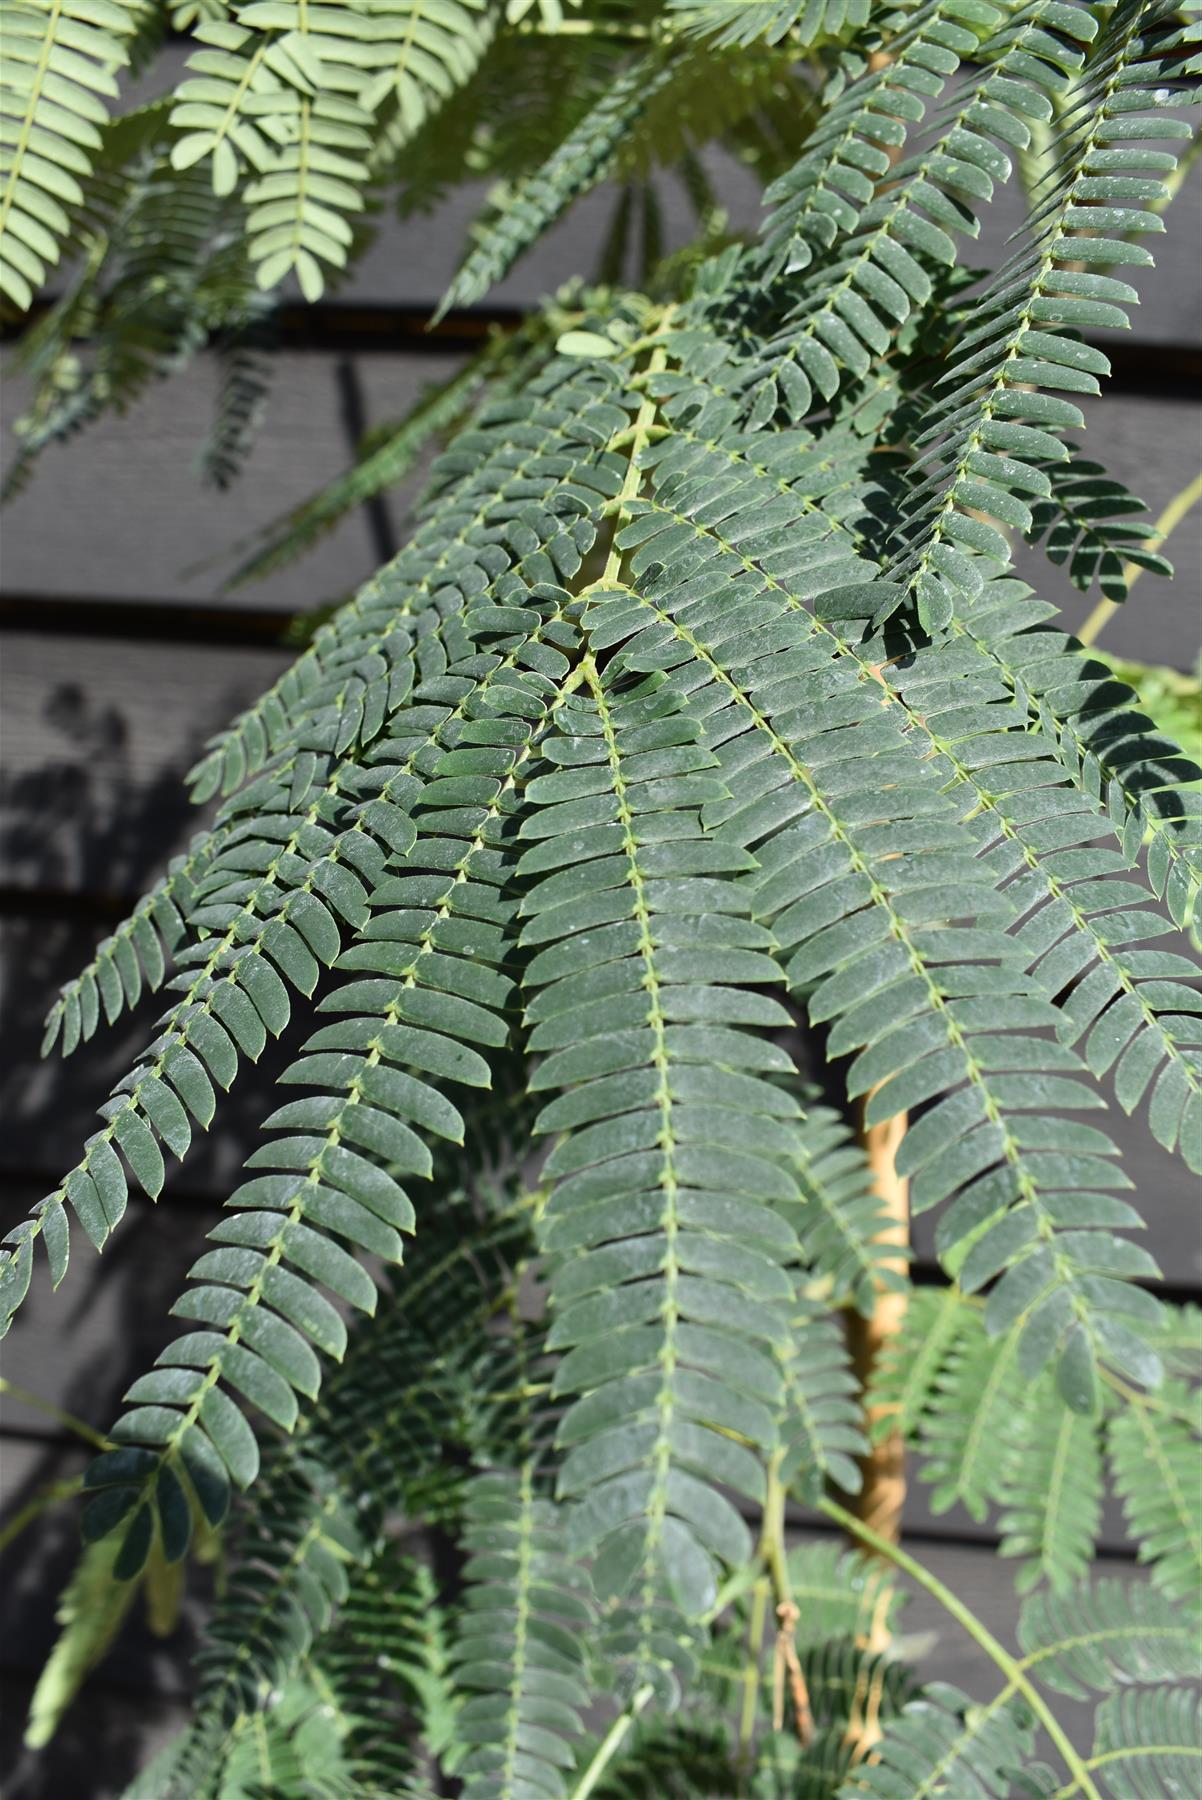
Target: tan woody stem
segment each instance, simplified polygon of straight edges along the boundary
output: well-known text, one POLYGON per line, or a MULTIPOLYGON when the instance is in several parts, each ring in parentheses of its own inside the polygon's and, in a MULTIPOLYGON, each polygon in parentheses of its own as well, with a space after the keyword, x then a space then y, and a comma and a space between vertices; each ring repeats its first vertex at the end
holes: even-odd
MULTIPOLYGON (((900 1432, 890 1428, 886 1408, 870 1404, 864 1418, 872 1449, 861 1461, 862 1489, 854 1504, 855 1514, 878 1535, 893 1543, 899 1540, 905 1495, 904 1443, 900 1432)), ((909 1238, 909 1184, 896 1173, 895 1158, 907 1125, 904 1113, 883 1124, 863 1128, 861 1139, 887 1218, 878 1238, 904 1252, 909 1238)), ((902 1327, 907 1305, 907 1290, 880 1287, 871 1317, 848 1314, 848 1337, 853 1367, 864 1393, 886 1346, 902 1327)), ((873 1649, 883 1648, 887 1638, 883 1624, 874 1628, 873 1649)), ((904 1253, 892 1265, 905 1273, 904 1253)))

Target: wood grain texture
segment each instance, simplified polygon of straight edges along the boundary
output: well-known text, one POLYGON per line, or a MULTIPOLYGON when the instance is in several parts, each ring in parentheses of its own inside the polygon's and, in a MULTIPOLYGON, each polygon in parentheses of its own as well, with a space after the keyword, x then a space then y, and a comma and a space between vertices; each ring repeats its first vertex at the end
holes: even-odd
MULTIPOLYGON (((192 467, 196 448, 207 426, 216 378, 213 357, 201 355, 185 372, 151 390, 134 414, 105 420, 64 446, 52 446, 31 486, 5 509, 0 593, 69 597, 88 602, 178 602, 289 615, 335 601, 353 591, 402 543, 417 477, 346 520, 301 561, 250 586, 222 595, 221 582, 235 565, 233 548, 348 466, 361 431, 407 410, 427 383, 449 375, 461 359, 440 355, 281 353, 259 438, 242 479, 224 496, 202 487, 192 467)), ((1089 429, 1074 444, 1079 454, 1099 461, 1158 514, 1202 467, 1202 417, 1195 401, 1148 398, 1116 391, 1084 405, 1089 429)), ((1202 643, 1202 510, 1184 521, 1166 550, 1178 571, 1175 584, 1143 575, 1128 608, 1109 623, 1102 641, 1116 652, 1188 668, 1202 643)), ((1039 549, 1019 546, 1019 570, 1076 625, 1098 597, 1079 595, 1039 549)))
MULTIPOLYGON (((49 448, 30 485, 5 508, 2 588, 8 592, 123 600, 214 600, 234 562, 236 546, 344 470, 363 431, 408 412, 425 387, 452 374, 462 359, 444 355, 350 357, 277 351, 260 432, 243 475, 225 494, 203 486, 195 469, 196 452, 211 424, 220 373, 217 357, 200 354, 183 372, 150 389, 138 406, 122 417, 108 416, 66 444, 49 448)), ((369 576, 398 546, 404 510, 387 502, 351 516, 302 561, 224 603, 296 613, 344 597, 369 576)), ((6 418, 17 416, 27 387, 22 377, 5 382, 6 418)), ((5 428, 3 457, 13 456, 12 430, 5 428)))

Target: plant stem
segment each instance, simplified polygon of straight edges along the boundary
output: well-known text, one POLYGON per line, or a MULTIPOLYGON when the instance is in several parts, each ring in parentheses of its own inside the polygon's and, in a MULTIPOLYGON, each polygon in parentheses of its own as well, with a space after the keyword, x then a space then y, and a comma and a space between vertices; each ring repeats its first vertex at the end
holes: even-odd
POLYGON ((571 1800, 585 1800, 594 1790, 608 1765, 618 1751, 635 1720, 651 1699, 653 1691, 650 1684, 645 1684, 635 1694, 626 1708, 614 1720, 572 1793, 571 1800))
POLYGON ((36 1394, 19 1386, 4 1378, 0 1378, 0 1393, 10 1395, 15 1399, 38 1410, 90 1444, 103 1451, 110 1448, 109 1440, 87 1423, 36 1394))
POLYGON ((49 1507, 58 1501, 76 1497, 83 1489, 83 1475, 52 1482, 44 1487, 11 1518, 0 1532, 0 1552, 5 1551, 25 1529, 49 1507))
MULTIPOLYGON (((1143 547, 1150 552, 1158 550, 1171 533, 1187 514, 1202 498, 1202 474, 1199 474, 1189 485, 1176 495, 1156 520, 1153 535, 1146 540, 1143 547)), ((1076 635, 1082 644, 1092 645, 1105 625, 1122 603, 1103 598, 1094 608, 1076 635)), ((1128 590, 1133 586, 1142 571, 1139 566, 1128 562, 1123 565, 1122 576, 1128 590)))
MULTIPOLYGON (((899 1541, 905 1496, 904 1438, 897 1429, 888 1429, 886 1410, 879 1406, 865 1406, 865 1423, 872 1447, 861 1461, 862 1487, 853 1504, 857 1516, 891 1543, 899 1541)), ((906 1129, 905 1113, 885 1123, 861 1128, 861 1141, 886 1218, 877 1239, 904 1250, 909 1242, 909 1184, 896 1173, 895 1158, 906 1129)), ((853 1312, 848 1314, 847 1329, 852 1362, 862 1395, 867 1392, 884 1348, 903 1326, 907 1304, 907 1287, 881 1284, 870 1318, 853 1312)), ((869 1648, 882 1651, 888 1643, 888 1633, 882 1623, 874 1623, 869 1648)), ((905 1261, 901 1256, 882 1270, 893 1269, 904 1276, 905 1261)))
POLYGON ((952 1616, 1004 1674, 1010 1687, 1021 1693, 1087 1800, 1102 1800, 1085 1764, 1022 1665, 958 1596, 921 1564, 832 1499, 822 1499, 818 1509, 873 1552, 886 1559, 927 1592, 952 1616))

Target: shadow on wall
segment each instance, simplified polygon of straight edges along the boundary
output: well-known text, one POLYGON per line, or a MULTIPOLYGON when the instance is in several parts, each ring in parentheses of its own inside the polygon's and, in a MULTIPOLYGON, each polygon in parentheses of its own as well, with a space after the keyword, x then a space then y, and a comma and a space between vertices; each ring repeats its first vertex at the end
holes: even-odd
MULTIPOLYGON (((162 846, 179 841, 193 812, 176 770, 163 770, 148 785, 131 766, 129 724, 115 705, 93 702, 80 684, 63 681, 50 690, 40 714, 48 753, 39 766, 0 775, 0 861, 6 883, 35 888, 74 886, 108 898, 140 891, 162 859, 162 846)), ((199 723, 195 734, 197 752, 207 732, 199 723)))

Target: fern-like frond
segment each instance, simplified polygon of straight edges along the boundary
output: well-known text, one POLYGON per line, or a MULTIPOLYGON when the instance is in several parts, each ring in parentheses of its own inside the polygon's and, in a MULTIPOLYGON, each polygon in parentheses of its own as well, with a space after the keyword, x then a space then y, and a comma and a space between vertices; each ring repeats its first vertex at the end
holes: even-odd
MULTIPOLYGON (((780 1468, 780 1480, 799 1498, 813 1504, 831 1481, 848 1493, 858 1493, 862 1481, 856 1458, 867 1453, 868 1443, 863 1433, 856 1383, 840 1325, 816 1306, 800 1299, 794 1304, 787 1343, 778 1353, 785 1395, 779 1432, 786 1449, 780 1468)), ((812 1622, 807 1619, 807 1638, 812 1622)))
POLYGON ((118 96, 116 72, 129 62, 129 40, 139 28, 139 10, 118 0, 9 0, 3 14, 3 53, 0 69, 0 290, 18 309, 25 310, 59 258, 76 209, 81 207, 109 116, 105 102, 118 96))
POLYGON ((369 1800, 385 1794, 407 1800, 418 1791, 417 1742, 431 1714, 436 1723, 450 1708, 444 1622, 428 1568, 390 1543, 366 1567, 353 1569, 335 1623, 320 1638, 301 1668, 264 1696, 262 1708, 242 1714, 209 1765, 186 1764, 187 1741, 175 1750, 175 1776, 163 1776, 159 1795, 176 1793, 182 1763, 196 1784, 188 1800, 310 1800, 369 1800))
POLYGON ((1101 1519, 1102 1467, 1099 1421, 1068 1409, 1046 1381, 1037 1384, 1021 1419, 1018 1445, 1010 1450, 1003 1491, 1004 1507, 998 1524, 1002 1537, 1000 1554, 1025 1559, 1016 1581, 1020 1593, 1045 1580, 1058 1592, 1083 1579, 1091 1562, 1101 1519))
POLYGON ((1165 1596, 1144 1583, 1102 1579, 1057 1595, 1045 1590, 1032 1596, 1024 1605, 1018 1630, 1026 1668, 1059 1693, 1082 1700, 1092 1690, 1105 1692, 1117 1683, 1148 1683, 1195 1678, 1198 1624, 1192 1610, 1173 1606, 1165 1596))
POLYGON ((745 47, 760 42, 806 47, 856 31, 867 22, 870 11, 869 0, 668 0, 672 11, 683 32, 711 40, 716 47, 745 47))
POLYGON ((857 1764, 839 1790, 839 1800, 865 1795, 879 1796, 881 1800, 918 1800, 928 1782, 927 1772, 938 1768, 950 1791, 965 1800, 1005 1800, 1014 1790, 1013 1784, 1031 1759, 1035 1741, 1031 1721, 1020 1700, 1010 1698, 984 1707, 950 1684, 932 1682, 888 1726, 871 1762, 857 1764))
POLYGON ((172 860, 167 872, 115 931, 104 939, 84 971, 64 987, 48 1015, 41 1051, 45 1055, 59 1042, 63 1057, 94 1035, 102 1016, 112 1024, 126 1008, 135 1007, 145 991, 156 992, 165 980, 172 953, 186 933, 185 916, 198 876, 212 852, 211 840, 198 835, 189 854, 172 860))
POLYGON ((593 1790, 598 1800, 693 1800, 698 1793, 735 1800, 737 1779, 726 1734, 716 1726, 676 1719, 652 1719, 636 1730, 593 1790))
MULTIPOLYGON (((1008 15, 990 7, 965 9, 976 19, 984 12, 996 34, 980 51, 982 70, 967 87, 957 89, 920 148, 893 169, 879 194, 871 175, 881 176, 879 138, 889 147, 901 142, 901 125, 877 125, 877 106, 916 124, 963 57, 978 50, 976 33, 946 18, 943 6, 902 57, 895 88, 869 74, 863 110, 850 109, 825 158, 813 169, 804 165, 799 194, 776 221, 774 240, 789 260, 804 256, 806 239, 827 237, 827 229, 812 222, 809 211, 835 213, 836 253, 792 292, 789 323, 748 359, 743 381, 753 395, 764 381, 773 383, 790 418, 804 418, 818 398, 828 403, 848 382, 860 382, 932 291, 927 264, 955 264, 955 234, 978 235, 975 205, 991 200, 995 177, 1005 181, 1010 171, 1009 146, 1028 131, 1022 115, 1040 117, 1049 110, 1048 91, 1062 92, 1084 63, 1084 49, 1097 33, 1097 21, 1086 7, 1074 4, 1055 7, 1054 19, 1034 5, 1008 15), (837 211, 828 201, 830 173, 846 191, 839 156, 861 145, 869 139, 853 191, 859 207, 844 198, 837 211)), ((940 513, 940 529, 951 530, 940 513)))
MULTIPOLYGON (((937 96, 962 56, 975 50, 979 30, 998 26, 1002 12, 990 4, 960 8, 932 0, 890 42, 887 62, 849 83, 828 105, 801 158, 765 190, 764 201, 771 210, 764 229, 765 242, 790 276, 806 267, 817 252, 830 249, 841 236, 855 231, 879 184, 889 174, 909 132, 922 124, 928 102, 937 96)), ((919 302, 929 290, 919 266, 891 234, 881 240, 877 257, 892 263, 919 302)), ((859 272, 855 282, 869 300, 890 292, 871 272, 859 272)), ((931 237, 925 249, 944 249, 941 238, 931 237)))
POLYGON ((561 1796, 568 1792, 565 1773, 572 1768, 582 1731, 581 1716, 588 1703, 586 1645, 596 1620, 585 1574, 567 1555, 564 1516, 536 1488, 534 1466, 526 1460, 516 1474, 486 1473, 475 1478, 465 1503, 466 1598, 454 1645, 455 1680, 463 1698, 457 1731, 468 1752, 460 1767, 469 1800, 499 1800, 521 1793, 561 1796))
MULTIPOLYGON (((521 873, 537 879, 523 900, 531 1050, 545 1054, 532 1086, 562 1091, 541 1113, 537 1129, 564 1133, 543 1170, 555 1182, 542 1225, 555 1309, 549 1345, 568 1350, 555 1375, 554 1392, 581 1395, 561 1423, 560 1493, 575 1500, 574 1541, 595 1548, 594 1577, 602 1596, 627 1599, 630 1616, 618 1633, 647 1681, 662 1653, 659 1603, 666 1594, 695 1618, 714 1603, 719 1557, 732 1564, 751 1549, 747 1527, 714 1483, 759 1497, 762 1467, 746 1446, 772 1447, 780 1380, 772 1348, 784 1340, 790 1283, 781 1265, 796 1255, 796 1239, 772 1203, 793 1200, 791 1107, 763 1075, 791 1067, 786 1056, 741 1028, 788 1023, 783 1007, 747 985, 780 982, 767 933, 752 924, 727 873, 749 866, 744 851, 703 842, 697 808, 724 792, 678 696, 586 663, 583 693, 564 702, 542 754, 555 768, 529 785, 521 873)), ((602 607, 591 640, 596 651, 606 639, 602 607)))
POLYGON ((1144 547, 1157 533, 1146 519, 1146 505, 1097 463, 1070 453, 1069 462, 1050 462, 1043 467, 1050 485, 1050 495, 1032 505, 1032 525, 1026 541, 1043 544, 1048 558, 1056 566, 1067 565, 1070 580, 1079 590, 1087 590, 1096 582, 1105 598, 1121 603, 1127 598, 1128 579, 1123 570, 1127 564, 1165 576, 1172 575, 1172 565, 1154 550, 1144 547))
POLYGON ((897 1291, 906 1285, 897 1247, 881 1243, 880 1230, 886 1215, 863 1150, 834 1108, 812 1105, 807 1107, 799 1129, 799 1174, 803 1203, 794 1220, 810 1274, 829 1285, 829 1303, 854 1305, 864 1316, 870 1316, 881 1288, 897 1291))
POLYGON ((940 1383, 952 1354, 958 1354, 962 1337, 972 1329, 971 1315, 957 1289, 917 1288, 910 1292, 899 1330, 889 1338, 875 1367, 869 1392, 869 1410, 878 1422, 875 1432, 899 1432, 907 1442, 914 1442, 939 1403, 940 1383))
MULTIPOLYGON (((1185 66, 1192 27, 1177 30, 1170 16, 1132 0, 1109 17, 1074 101, 1074 114, 1045 194, 1032 218, 1033 241, 996 274, 973 314, 980 322, 962 335, 955 360, 938 385, 948 391, 917 441, 926 476, 913 493, 891 572, 909 585, 926 628, 938 629, 967 609, 981 588, 980 559, 1005 567, 1010 553, 996 526, 1033 530, 1030 495, 1043 495, 1048 478, 1033 467, 1032 440, 1048 439, 1048 429, 1081 427, 1080 409, 1060 394, 1094 394, 1110 366, 1103 353, 1077 338, 1078 327, 1119 322, 1134 293, 1114 277, 1091 272, 1094 266, 1145 265, 1152 260, 1132 235, 1164 230, 1162 218, 1138 203, 1160 198, 1162 165, 1131 134, 1134 120, 1157 106, 1157 92, 1185 66)), ((1158 109, 1157 134, 1169 138, 1178 122, 1158 109)), ((1093 35, 1093 16, 1076 8, 1093 35)), ((1063 460, 1062 447, 1042 453, 1063 460)))
POLYGON ((1138 1544, 1140 1560, 1152 1563, 1152 1580, 1172 1598, 1186 1604, 1195 1602, 1202 1587, 1202 1418, 1198 1392, 1177 1380, 1166 1380, 1151 1402, 1136 1397, 1112 1418, 1107 1429, 1107 1447, 1115 1488, 1122 1499, 1128 1528, 1138 1544))
POLYGON ((891 1584, 884 1566, 830 1542, 811 1542, 792 1547, 788 1553, 789 1582, 792 1595, 806 1621, 805 1640, 813 1646, 865 1641, 875 1618, 894 1628, 906 1596, 891 1584))
MULTIPOLYGON (((898 1158, 898 1171, 914 1177, 913 1204, 921 1211, 956 1193, 954 1241, 993 1218, 994 1231, 975 1245, 962 1279, 976 1287, 1009 1268, 991 1297, 990 1327, 1002 1333, 1022 1321, 1026 1374, 1058 1355, 1066 1390, 1085 1411, 1095 1404, 1093 1367, 1102 1350, 1147 1371, 1147 1356, 1124 1327, 1111 1328, 1091 1299, 1097 1277, 1156 1272, 1145 1252, 1111 1237, 1058 1230, 1057 1177, 1076 1187, 1084 1162, 1043 1157, 1042 1151, 1086 1153, 1098 1188, 1117 1184, 1104 1162, 1110 1142, 1051 1114, 1025 1119, 1032 1105, 1098 1106, 1101 1100, 1079 1079, 1008 1072, 1062 1062, 1065 1053, 1003 1034, 1056 1024, 1059 1016, 1022 971, 1015 943, 999 928, 1012 914, 917 735, 889 713, 867 668, 842 657, 803 601, 832 618, 872 605, 874 567, 857 555, 849 535, 798 486, 784 493, 767 471, 736 461, 721 434, 734 423, 732 403, 715 399, 692 432, 689 417, 708 396, 683 385, 663 410, 686 429, 654 452, 653 490, 617 541, 635 551, 629 566, 643 604, 615 603, 607 641, 630 638, 622 659, 632 669, 669 667, 691 689, 713 682, 712 729, 733 799, 705 815, 717 834, 755 851, 754 910, 780 939, 790 983, 806 992, 812 1022, 832 1022, 829 1054, 859 1053, 851 1071, 852 1092, 876 1088, 865 1115, 870 1123, 944 1095, 910 1130, 898 1158), (924 1058, 909 1022, 922 1017, 924 1058)), ((1138 1322, 1156 1308, 1132 1288, 1128 1309, 1138 1322)))
MULTIPOLYGON (((1097 720, 1108 704, 1117 729, 1140 746, 1135 753, 1144 760, 1159 747, 1144 719, 1124 704, 1129 693, 1096 663, 1097 679, 1061 635, 1043 626, 1048 611, 1022 585, 1005 580, 984 587, 959 639, 963 653, 921 653, 899 679, 971 795, 982 836, 989 827, 1003 840, 989 853, 1025 920, 1014 936, 1049 1000, 1073 984, 1062 1004, 1056 1032, 1062 1044, 1080 1043, 1084 1060, 1095 1077, 1114 1071, 1116 1098, 1131 1113, 1150 1089, 1149 1121, 1158 1140, 1197 1170, 1202 1164, 1202 1021, 1192 979, 1198 967, 1179 953, 1133 947, 1170 929, 1162 915, 1147 908, 1149 889, 1131 877, 1139 848, 1139 818, 1122 819, 1121 855, 1096 844, 1114 824, 1102 800, 1065 783, 1061 758, 1039 769, 1040 756, 1061 748, 1053 733, 1031 739, 1021 763, 985 762, 993 728, 1017 708, 1023 717, 1031 694, 1041 712, 1049 687, 1059 708, 1097 720), (971 709, 966 678, 984 706, 971 709), (988 812, 978 806, 982 787, 991 796, 988 812)), ((1178 779, 1193 770, 1182 758, 1165 771, 1178 779)), ((1007 736, 994 739, 1000 753, 1010 748, 1007 736)))
MULTIPOLYGON (((1038 1692, 1037 1685, 1083 1700, 1095 1689, 1107 1694, 1120 1684, 1173 1682, 1196 1669, 1196 1623, 1146 1586, 1102 1580, 1092 1586, 1078 1585, 1059 1597, 1044 1592, 1026 1601, 1018 1627, 1022 1656, 1014 1659, 995 1644, 991 1650, 1006 1681, 989 1702, 972 1701, 965 1693, 940 1683, 928 1686, 887 1726, 871 1762, 857 1766, 840 1792, 840 1800, 871 1793, 885 1800, 915 1800, 929 1790, 933 1771, 938 1770, 953 1793, 977 1800, 1005 1800, 1033 1762, 1035 1717, 1028 1702, 1039 1702, 1045 1726, 1051 1717, 1059 1750, 1073 1778, 1062 1787, 1043 1765, 1039 1793, 1077 1794, 1094 1765, 1075 1751, 1038 1692)), ((1098 1737, 1109 1746, 1127 1743, 1126 1732, 1137 1725, 1144 1705, 1163 1716, 1178 1704, 1159 1686, 1137 1700, 1104 1703, 1098 1737)))
POLYGON ((439 1602, 431 1569, 390 1542, 367 1568, 355 1574, 334 1631, 322 1640, 314 1664, 314 1683, 319 1698, 334 1714, 351 1777, 366 1794, 403 1794, 419 1771, 418 1749, 443 1750, 455 1725, 455 1703, 451 1689, 449 1622, 439 1602))
MULTIPOLYGON (((144 1376, 129 1393, 136 1406, 113 1429, 119 1442, 154 1445, 163 1470, 190 1459, 198 1438, 209 1438, 232 1480, 245 1488, 258 1470, 253 1436, 223 1381, 287 1431, 296 1419, 296 1404, 278 1373, 268 1386, 265 1369, 244 1367, 244 1344, 261 1309, 272 1323, 279 1314, 329 1356, 342 1357, 346 1330, 319 1286, 347 1305, 375 1311, 376 1286, 347 1249, 401 1262, 401 1233, 414 1231, 415 1209, 397 1177, 429 1178, 434 1168, 426 1136, 463 1143, 464 1123, 444 1086, 488 1087, 489 1057, 508 1037, 503 1011, 512 982, 496 970, 517 903, 503 892, 514 865, 503 850, 506 817, 515 805, 516 775, 543 702, 534 676, 505 681, 505 660, 496 679, 482 685, 494 703, 463 724, 458 747, 431 765, 429 784, 416 799, 422 828, 413 854, 395 859, 363 908, 359 942, 343 953, 336 966, 360 976, 330 991, 320 1008, 340 1017, 315 1035, 281 1081, 319 1090, 278 1109, 265 1126, 282 1133, 247 1159, 253 1174, 229 1200, 234 1213, 209 1235, 219 1247, 204 1254, 191 1272, 207 1309, 224 1316, 224 1336, 186 1339, 177 1349, 179 1366, 144 1376)), ((130 1535, 144 1531, 135 1512, 130 1535)))
MULTIPOLYGON (((339 715, 331 747, 371 743, 388 717, 387 670, 368 660, 395 640, 399 651, 406 647, 396 630, 421 613, 429 615, 421 634, 437 638, 442 618, 456 616, 529 559, 531 583, 556 574, 547 546, 571 531, 581 532, 597 505, 616 491, 604 458, 608 441, 628 425, 621 371, 611 363, 555 359, 528 374, 521 393, 494 398, 434 466, 431 501, 411 542, 317 633, 310 647, 260 701, 218 737, 190 777, 196 802, 241 786, 319 710, 333 723, 336 698, 348 683, 354 698, 351 715, 339 715), (367 699, 371 679, 386 683, 367 699)), ((432 643, 426 658, 438 656, 432 643)))
POLYGON ((441 301, 436 318, 452 307, 474 304, 505 275, 519 258, 578 196, 606 178, 629 131, 656 93, 669 87, 674 74, 672 58, 657 50, 621 69, 593 107, 570 130, 541 167, 520 184, 499 209, 478 228, 476 241, 441 301))
POLYGON ((48 444, 68 438, 110 412, 123 413, 135 404, 151 383, 178 371, 216 332, 232 343, 261 331, 261 307, 241 233, 241 214, 232 201, 214 196, 201 172, 174 174, 168 161, 172 140, 167 101, 155 101, 107 124, 75 239, 77 264, 62 294, 23 336, 17 350, 17 363, 33 377, 34 391, 28 411, 14 423, 21 451, 4 491, 15 494, 48 444))
POLYGON ((502 650, 479 664, 461 616, 471 601, 530 599, 535 589, 552 593, 552 616, 563 593, 556 581, 575 572, 596 531, 590 512, 617 485, 603 447, 629 421, 620 407, 592 403, 596 382, 573 383, 561 358, 550 381, 555 396, 544 435, 533 433, 533 447, 513 444, 502 427, 513 415, 499 404, 491 420, 511 492, 509 507, 489 484, 497 469, 467 461, 488 496, 478 505, 456 490, 458 539, 435 535, 448 519, 435 508, 426 542, 395 565, 400 590, 371 585, 298 661, 285 684, 304 738, 290 746, 288 719, 274 691, 225 738, 206 763, 206 781, 245 774, 248 741, 259 764, 268 758, 264 713, 290 751, 228 805, 217 826, 221 841, 194 893, 188 923, 204 934, 174 956, 182 971, 170 984, 181 992, 143 1061, 120 1086, 80 1164, 14 1234, 0 1270, 3 1316, 9 1319, 28 1289, 35 1239, 44 1236, 56 1285, 66 1270, 68 1202, 98 1247, 122 1218, 129 1188, 119 1146, 137 1182, 154 1198, 166 1173, 159 1140, 181 1157, 192 1142, 188 1113, 205 1128, 214 1114, 213 1082, 227 1089, 237 1076, 241 1055, 254 1059, 291 1017, 286 983, 307 996, 342 949, 346 927, 357 932, 369 919, 368 890, 390 860, 411 848, 416 830, 408 811, 427 784, 418 771, 423 742, 439 758, 460 729, 459 706, 487 667, 496 678, 502 712, 538 717, 567 661, 552 641, 525 651, 525 637, 541 614, 479 604, 478 631, 499 636, 502 650), (535 460, 545 509, 537 507, 527 479, 535 460), (407 613, 428 610, 429 624, 411 635, 407 613), (546 454, 565 439, 577 449, 563 457, 546 454), (361 743, 377 740, 366 771, 361 743), (512 649, 503 636, 515 623, 520 629, 512 649), (263 810, 244 824, 241 816, 250 806, 263 810), (381 641, 381 613, 392 627, 381 641))
POLYGON ((212 421, 196 459, 203 481, 220 491, 232 486, 241 473, 253 449, 270 391, 273 367, 266 354, 270 338, 266 301, 260 297, 247 305, 245 318, 221 335, 218 345, 219 386, 212 421))
POLYGON ((1196 1690, 1158 1687, 1150 1690, 1127 1690, 1106 1701, 1098 1710, 1094 1746, 1086 1765, 1110 1800, 1156 1800, 1156 1795, 1188 1794, 1202 1786, 1202 1712, 1196 1690))
MULTIPOLYGON (((990 1504, 1008 1496, 1007 1473, 1009 1458, 1029 1456, 1032 1450, 1029 1420, 1034 1403, 1018 1363, 1018 1339, 1014 1332, 996 1342, 986 1334, 980 1312, 966 1308, 940 1371, 933 1381, 920 1433, 924 1462, 922 1478, 936 1485, 931 1504, 936 1513, 960 1503, 978 1520, 985 1519, 990 1504)), ((1053 1420, 1064 1409, 1061 1403, 1052 1406, 1053 1420)))
MULTIPOLYGON (((485 1223, 471 1206, 452 1196, 444 1200, 442 1218, 423 1234, 405 1274, 403 1298, 389 1296, 377 1317, 351 1328, 346 1354, 311 1411, 301 1415, 292 1437, 273 1444, 257 1492, 257 1504, 235 1542, 235 1569, 210 1623, 194 1718, 177 1758, 181 1797, 204 1769, 218 1765, 230 1743, 290 1680, 346 1600, 355 1569, 370 1569, 382 1546, 381 1526, 398 1507, 437 1517, 456 1504, 466 1475, 462 1462, 446 1459, 448 1442, 476 1449, 479 1412, 498 1383, 511 1385, 511 1366, 492 1328, 511 1295, 518 1263, 530 1250, 523 1208, 510 1206, 485 1223)), ((315 1392, 321 1373, 304 1339, 257 1313, 258 1345, 286 1373, 291 1359, 308 1364, 309 1392, 315 1392)), ((177 1303, 177 1312, 208 1327, 224 1323, 203 1290, 193 1290, 177 1303)), ((446 1745, 446 1701, 431 1689, 424 1721, 435 1751, 446 1745)), ((103 1483, 110 1470, 101 1462, 88 1479, 103 1483)), ((137 1472, 118 1467, 112 1477, 132 1479, 137 1472)))
POLYGON ((1039 721, 1056 743, 1072 776, 1102 798, 1131 858, 1144 838, 1147 843, 1147 868, 1150 884, 1179 928, 1189 928, 1195 920, 1202 883, 1202 795, 1189 785, 1197 780, 1198 765, 1139 711, 1137 698, 1127 684, 1102 677, 1092 660, 1084 670, 1085 680, 1055 685, 1039 695, 1039 721))

